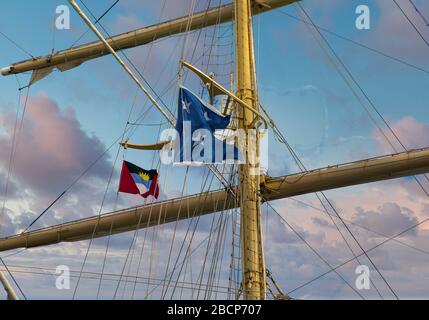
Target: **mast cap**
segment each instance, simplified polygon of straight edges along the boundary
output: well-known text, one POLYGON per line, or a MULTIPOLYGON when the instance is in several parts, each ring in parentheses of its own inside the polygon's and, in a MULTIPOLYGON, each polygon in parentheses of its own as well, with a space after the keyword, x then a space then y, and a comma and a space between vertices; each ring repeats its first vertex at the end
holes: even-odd
POLYGON ((8 67, 1 68, 0 71, 3 76, 7 76, 7 75, 11 74, 11 73, 13 69, 13 67, 12 66, 8 66, 8 67))

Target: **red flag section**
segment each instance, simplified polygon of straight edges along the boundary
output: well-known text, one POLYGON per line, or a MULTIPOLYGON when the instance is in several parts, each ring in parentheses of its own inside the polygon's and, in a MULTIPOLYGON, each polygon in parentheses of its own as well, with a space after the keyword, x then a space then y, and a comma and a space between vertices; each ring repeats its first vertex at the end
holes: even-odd
POLYGON ((146 198, 151 195, 158 199, 159 193, 159 187, 157 182, 158 178, 158 172, 155 170, 146 170, 139 167, 127 161, 123 161, 118 191, 124 193, 135 194, 139 194, 143 197, 146 198))

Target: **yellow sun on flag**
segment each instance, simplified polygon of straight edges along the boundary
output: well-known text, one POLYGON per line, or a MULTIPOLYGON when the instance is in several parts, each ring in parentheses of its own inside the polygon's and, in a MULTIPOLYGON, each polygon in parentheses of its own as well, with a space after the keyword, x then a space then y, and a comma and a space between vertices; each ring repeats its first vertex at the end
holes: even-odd
POLYGON ((143 180, 148 181, 150 180, 150 177, 147 173, 139 172, 139 175, 143 180))

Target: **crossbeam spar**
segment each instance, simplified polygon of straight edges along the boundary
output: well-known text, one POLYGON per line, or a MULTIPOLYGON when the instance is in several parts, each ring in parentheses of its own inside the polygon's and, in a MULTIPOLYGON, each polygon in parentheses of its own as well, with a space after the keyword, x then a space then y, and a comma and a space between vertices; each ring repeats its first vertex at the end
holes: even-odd
MULTIPOLYGON (((62 242, 71 242, 106 236, 151 227, 158 225, 235 208, 238 203, 231 193, 225 189, 221 189, 203 193, 154 203, 118 211, 103 215, 79 220, 42 229, 28 232, 0 239, 0 252, 20 248, 29 248, 54 244, 62 242)), ((261 187, 263 201, 272 201, 309 193, 373 182, 393 179, 407 176, 428 173, 429 169, 429 148, 412 151, 333 166, 275 178, 265 177, 265 182, 261 187)))

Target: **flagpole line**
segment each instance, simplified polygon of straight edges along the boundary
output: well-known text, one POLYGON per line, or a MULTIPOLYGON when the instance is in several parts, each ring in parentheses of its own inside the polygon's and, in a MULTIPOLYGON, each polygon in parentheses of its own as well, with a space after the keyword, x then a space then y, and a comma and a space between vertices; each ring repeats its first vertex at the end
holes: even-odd
POLYGON ((80 8, 74 0, 69 0, 69 2, 75 10, 88 26, 96 35, 99 38, 114 57, 123 68, 130 76, 147 97, 162 114, 173 127, 174 125, 173 121, 165 111, 152 96, 139 80, 128 66, 119 56, 105 38, 99 31, 86 15, 80 8))

